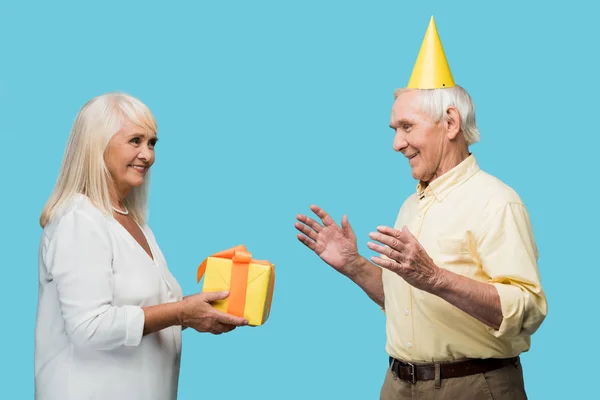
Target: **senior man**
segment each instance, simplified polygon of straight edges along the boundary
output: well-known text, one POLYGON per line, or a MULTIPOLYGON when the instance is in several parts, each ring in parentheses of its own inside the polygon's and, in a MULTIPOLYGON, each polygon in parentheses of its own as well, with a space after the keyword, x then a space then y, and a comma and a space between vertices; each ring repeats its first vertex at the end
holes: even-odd
POLYGON ((527 399, 519 355, 530 349, 530 337, 539 328, 547 313, 547 301, 541 285, 537 264, 537 249, 527 209, 516 192, 509 186, 480 168, 469 146, 479 140, 472 100, 466 91, 454 82, 432 17, 407 87, 396 91, 389 125, 395 132, 392 148, 406 157, 418 184, 415 192, 402 204, 394 228, 381 226, 368 236, 373 240, 367 247, 380 254, 367 259, 358 254, 355 234, 345 214, 339 227, 323 209, 313 205, 310 209, 320 218, 321 224, 301 213, 297 217, 298 239, 335 269, 355 282, 376 303, 384 310, 386 317, 386 350, 391 357, 379 399, 527 399))

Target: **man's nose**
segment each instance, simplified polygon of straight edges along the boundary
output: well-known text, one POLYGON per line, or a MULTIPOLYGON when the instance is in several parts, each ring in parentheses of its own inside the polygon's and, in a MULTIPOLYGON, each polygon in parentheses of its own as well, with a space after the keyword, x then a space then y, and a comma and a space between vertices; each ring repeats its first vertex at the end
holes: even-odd
POLYGON ((398 152, 400 152, 408 146, 408 144, 405 138, 405 134, 399 129, 397 129, 394 137, 393 144, 393 149, 398 152))

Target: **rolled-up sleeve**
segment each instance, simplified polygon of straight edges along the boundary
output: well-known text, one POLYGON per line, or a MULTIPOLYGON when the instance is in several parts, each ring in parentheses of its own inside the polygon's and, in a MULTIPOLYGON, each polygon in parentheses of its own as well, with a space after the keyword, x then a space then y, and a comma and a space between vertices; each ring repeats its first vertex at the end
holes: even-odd
POLYGON ((482 269, 490 277, 489 283, 495 286, 500 298, 503 319, 499 329, 488 327, 488 332, 497 337, 514 337, 522 335, 532 335, 539 327, 547 315, 547 300, 541 285, 541 281, 537 263, 538 253, 528 213, 524 205, 517 202, 512 202, 504 205, 487 220, 478 239, 477 248, 482 269))
POLYGON ((144 313, 141 307, 132 305, 118 306, 113 305, 114 279, 112 267, 112 252, 110 238, 84 211, 76 210, 64 216, 59 222, 54 233, 49 241, 45 260, 50 278, 54 280, 57 290, 57 295, 66 331, 72 342, 77 346, 106 350, 126 346, 137 346, 141 342, 145 320, 144 313))

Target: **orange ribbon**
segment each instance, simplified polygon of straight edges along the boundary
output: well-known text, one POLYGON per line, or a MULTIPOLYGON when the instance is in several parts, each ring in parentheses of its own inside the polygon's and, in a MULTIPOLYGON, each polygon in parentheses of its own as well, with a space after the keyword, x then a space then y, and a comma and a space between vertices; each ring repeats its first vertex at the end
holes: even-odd
MULTIPOLYGON (((245 245, 239 245, 229 249, 215 253, 211 257, 230 259, 233 263, 231 271, 231 276, 228 300, 228 308, 227 313, 240 317, 244 317, 244 313, 246 300, 246 293, 248 284, 249 264, 252 263, 271 266, 271 288, 268 296, 267 303, 269 307, 272 300, 273 291, 274 273, 271 263, 265 260, 258 260, 252 259, 252 254, 246 250, 245 245)), ((197 273, 197 282, 200 282, 206 270, 208 258, 200 264, 197 273)))

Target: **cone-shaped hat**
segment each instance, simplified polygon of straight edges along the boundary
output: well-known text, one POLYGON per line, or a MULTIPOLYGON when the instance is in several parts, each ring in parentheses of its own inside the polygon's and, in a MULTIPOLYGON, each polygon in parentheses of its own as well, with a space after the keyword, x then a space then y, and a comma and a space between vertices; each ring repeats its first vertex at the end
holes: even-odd
POLYGON ((432 16, 428 27, 409 81, 407 88, 424 89, 449 88, 455 85, 437 30, 433 16, 432 16))

